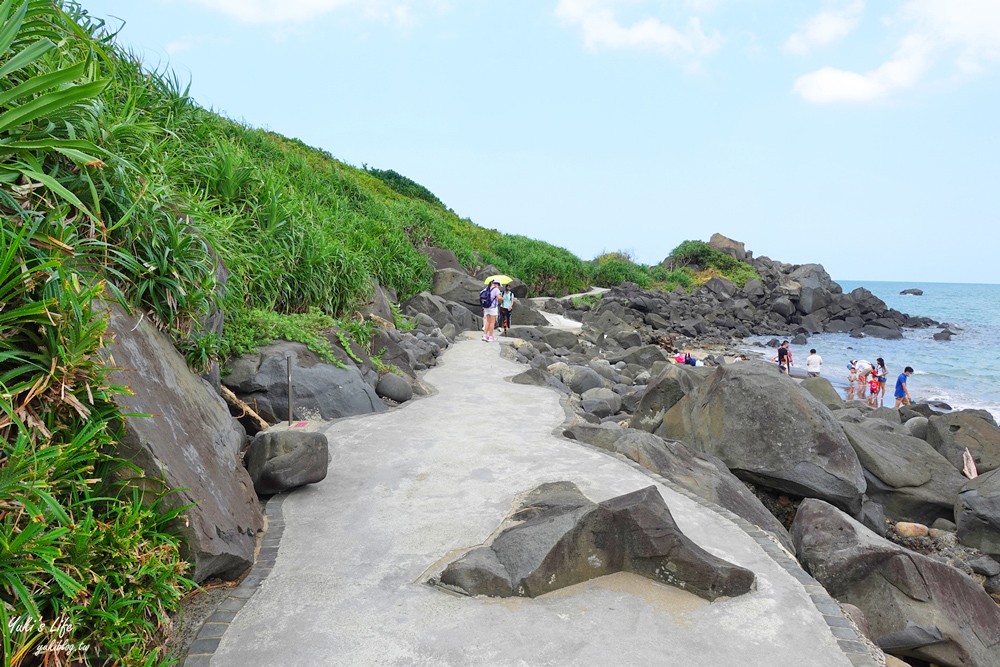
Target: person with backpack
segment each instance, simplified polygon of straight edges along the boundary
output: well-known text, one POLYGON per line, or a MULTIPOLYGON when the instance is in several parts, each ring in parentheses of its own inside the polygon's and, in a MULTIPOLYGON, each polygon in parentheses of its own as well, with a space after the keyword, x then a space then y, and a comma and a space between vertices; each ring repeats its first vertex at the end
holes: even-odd
POLYGON ((488 342, 495 341, 494 333, 498 312, 498 300, 501 294, 500 289, 500 281, 494 280, 480 292, 480 304, 483 308, 484 330, 482 340, 488 342))

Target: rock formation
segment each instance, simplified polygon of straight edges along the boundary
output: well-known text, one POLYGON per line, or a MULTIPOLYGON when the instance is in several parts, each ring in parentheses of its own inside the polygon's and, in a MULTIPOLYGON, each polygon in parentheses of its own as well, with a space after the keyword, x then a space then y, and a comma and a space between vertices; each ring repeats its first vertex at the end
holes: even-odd
POLYGON ((556 482, 542 485, 526 495, 489 544, 475 548, 449 564, 434 582, 470 595, 534 597, 597 577, 622 571, 632 572, 659 582, 677 586, 709 600, 740 595, 750 591, 756 581, 753 573, 709 554, 695 544, 680 531, 655 486, 597 503, 590 502, 571 482, 556 482))

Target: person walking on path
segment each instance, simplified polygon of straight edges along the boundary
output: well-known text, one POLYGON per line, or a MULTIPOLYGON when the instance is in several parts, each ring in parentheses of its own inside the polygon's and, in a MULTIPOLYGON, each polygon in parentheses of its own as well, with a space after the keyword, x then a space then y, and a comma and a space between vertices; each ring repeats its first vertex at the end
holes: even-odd
POLYGON ((513 292, 509 283, 505 286, 501 296, 500 308, 499 312, 500 316, 499 325, 503 330, 503 334, 506 335, 510 326, 510 319, 515 299, 513 292))
POLYGON ((915 372, 912 367, 907 366, 897 379, 895 389, 895 409, 903 405, 911 405, 911 398, 908 389, 907 382, 908 376, 915 372))
POLYGON ((816 349, 811 349, 809 355, 806 359, 806 368, 810 377, 818 377, 822 368, 823 360, 821 356, 817 353, 816 349))
POLYGON ((498 301, 501 295, 500 288, 500 283, 497 279, 490 284, 489 303, 484 309, 484 333, 482 339, 484 341, 491 342, 496 340, 494 334, 496 322, 498 314, 498 301))
POLYGON ((789 341, 784 340, 778 348, 776 357, 771 360, 777 362, 779 366, 779 371, 788 375, 792 361, 792 354, 789 348, 789 341))

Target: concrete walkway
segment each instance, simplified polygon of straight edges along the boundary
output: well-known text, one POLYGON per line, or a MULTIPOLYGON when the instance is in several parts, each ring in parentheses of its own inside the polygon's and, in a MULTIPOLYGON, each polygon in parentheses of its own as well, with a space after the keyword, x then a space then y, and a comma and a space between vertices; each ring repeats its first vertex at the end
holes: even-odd
POLYGON ((556 392, 543 388, 511 384, 506 379, 525 368, 500 357, 500 344, 482 342, 476 339, 459 341, 424 378, 439 393, 387 413, 339 421, 328 429, 332 459, 327 480, 295 491, 282 502, 285 526, 274 568, 232 620, 209 664, 218 667, 349 665, 683 665, 795 667, 833 667, 875 663, 847 657, 804 584, 774 560, 759 543, 726 517, 660 483, 660 490, 682 530, 706 550, 756 572, 757 590, 741 597, 708 603, 683 591, 628 574, 605 577, 534 599, 466 598, 427 586, 422 579, 441 570, 441 560, 487 539, 510 510, 517 495, 547 481, 573 480, 590 499, 599 501, 657 483, 642 470, 621 459, 552 434, 565 417, 556 392))

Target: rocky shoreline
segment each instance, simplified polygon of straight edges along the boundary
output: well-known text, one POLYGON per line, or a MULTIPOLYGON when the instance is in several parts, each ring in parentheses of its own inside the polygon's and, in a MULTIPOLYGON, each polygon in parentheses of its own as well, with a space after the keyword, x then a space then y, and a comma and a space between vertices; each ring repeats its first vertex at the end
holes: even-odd
MULTIPOLYGON (((864 289, 845 294, 819 265, 785 265, 766 258, 753 259, 738 246, 730 250, 752 262, 762 277, 741 287, 717 277, 690 293, 658 293, 625 284, 592 299, 525 299, 522 284, 505 353, 526 366, 513 382, 546 386, 563 394, 569 414, 563 436, 624 457, 759 527, 792 555, 842 603, 859 607, 869 639, 892 655, 943 665, 1000 665, 1000 510, 1000 431, 990 414, 971 410, 943 413, 926 404, 892 410, 844 400, 825 378, 796 379, 779 374, 773 364, 741 359, 738 350, 744 336, 842 331, 883 338, 937 323, 894 311, 864 289), (704 349, 702 367, 673 363, 676 351, 704 349), (577 332, 550 327, 547 312, 580 322, 577 332), (962 476, 966 450, 979 468, 975 480, 962 476)), ((198 582, 239 578, 255 560, 262 524, 257 497, 323 478, 327 457, 306 456, 306 434, 280 446, 255 436, 262 424, 222 400, 201 381, 186 380, 184 363, 161 334, 121 312, 111 319, 117 342, 111 351, 122 367, 148 370, 122 378, 135 392, 123 405, 125 412, 168 415, 167 421, 127 417, 127 444, 150 475, 167 470, 166 486, 184 490, 175 501, 198 503, 187 512, 186 553, 198 582), (263 481, 258 471, 273 461, 282 473, 263 481), (305 460, 314 470, 289 470, 305 460), (249 474, 242 461, 257 461, 249 474), (152 358, 163 367, 150 372, 152 358)), ((302 344, 279 341, 253 355, 230 361, 220 385, 271 425, 285 420, 323 421, 383 411, 431 391, 419 377, 462 332, 480 330, 478 294, 483 277, 466 274, 441 250, 432 293, 421 293, 400 305, 416 326, 407 332, 391 328, 393 295, 379 289, 364 315, 380 323, 372 349, 381 351, 382 373, 368 354, 332 330, 328 337, 341 363, 326 363, 302 344), (288 365, 293 369, 293 414, 288 415, 288 365)))

